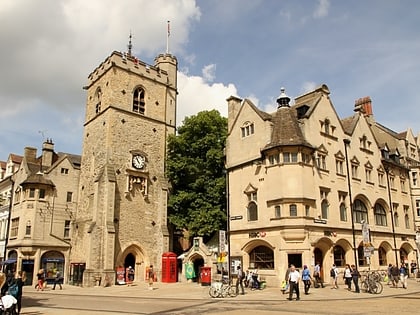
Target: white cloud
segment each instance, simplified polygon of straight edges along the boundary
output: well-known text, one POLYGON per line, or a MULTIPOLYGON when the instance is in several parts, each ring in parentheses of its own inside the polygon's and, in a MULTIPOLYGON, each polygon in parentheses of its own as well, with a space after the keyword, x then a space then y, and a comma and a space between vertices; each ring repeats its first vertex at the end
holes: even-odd
POLYGON ((329 12, 330 3, 329 0, 318 0, 318 5, 315 10, 313 14, 313 17, 316 19, 323 18, 327 16, 329 12))
POLYGON ((217 109, 223 117, 227 117, 227 104, 226 99, 232 96, 237 96, 237 90, 234 84, 225 85, 222 83, 217 83, 209 84, 203 77, 195 76, 189 76, 183 72, 178 72, 178 87, 179 93, 177 102, 178 106, 177 118, 178 117, 177 125, 181 125, 185 117, 188 116, 194 115, 201 111, 217 109))
POLYGON ((320 84, 318 84, 315 82, 311 81, 307 81, 303 83, 300 89, 300 93, 303 94, 304 94, 310 91, 312 91, 320 84))
POLYGON ((202 69, 202 71, 203 79, 207 82, 213 82, 215 78, 216 66, 215 64, 211 64, 206 66, 202 69))

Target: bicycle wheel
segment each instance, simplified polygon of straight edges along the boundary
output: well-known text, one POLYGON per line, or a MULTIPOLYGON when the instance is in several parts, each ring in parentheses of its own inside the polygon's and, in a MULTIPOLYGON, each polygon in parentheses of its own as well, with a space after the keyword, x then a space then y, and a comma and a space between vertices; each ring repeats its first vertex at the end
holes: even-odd
POLYGON ((234 286, 229 286, 228 291, 228 295, 231 297, 235 297, 237 296, 236 287, 234 286))
POLYGON ((383 290, 383 286, 382 283, 378 282, 375 282, 374 288, 373 289, 373 293, 376 294, 381 294, 383 290))
POLYGON ((362 290, 366 291, 364 292, 369 292, 369 286, 367 280, 363 280, 361 283, 361 286, 362 290))
POLYGON ((229 286, 227 285, 222 285, 221 289, 220 290, 220 297, 225 298, 229 295, 229 286))
POLYGON ((210 287, 209 291, 209 295, 213 298, 215 298, 219 296, 219 290, 216 288, 212 286, 213 287, 210 287))

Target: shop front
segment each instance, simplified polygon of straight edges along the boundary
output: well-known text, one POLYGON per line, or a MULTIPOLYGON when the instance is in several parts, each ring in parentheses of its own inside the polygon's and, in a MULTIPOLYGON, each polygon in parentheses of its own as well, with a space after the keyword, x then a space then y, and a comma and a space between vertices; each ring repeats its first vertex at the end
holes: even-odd
POLYGON ((44 270, 45 274, 45 278, 47 283, 50 284, 54 283, 55 276, 57 271, 60 271, 62 275, 65 275, 64 269, 65 263, 64 255, 62 253, 55 251, 51 251, 44 253, 41 258, 41 268, 44 270))

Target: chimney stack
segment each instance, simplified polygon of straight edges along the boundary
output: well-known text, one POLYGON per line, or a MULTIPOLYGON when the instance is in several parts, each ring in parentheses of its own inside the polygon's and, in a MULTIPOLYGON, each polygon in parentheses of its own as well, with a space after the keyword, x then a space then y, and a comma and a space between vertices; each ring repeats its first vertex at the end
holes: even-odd
POLYGON ((42 149, 42 166, 49 167, 52 165, 54 150, 54 144, 52 141, 52 139, 48 139, 48 137, 44 143, 43 142, 42 149))
POLYGON ((32 163, 36 163, 36 159, 37 149, 32 147, 25 147, 24 150, 24 157, 26 161, 27 162, 32 163))
POLYGON ((369 117, 373 115, 371 100, 370 96, 365 96, 367 97, 363 97, 356 100, 355 103, 354 111, 357 112, 361 112, 364 116, 369 117))

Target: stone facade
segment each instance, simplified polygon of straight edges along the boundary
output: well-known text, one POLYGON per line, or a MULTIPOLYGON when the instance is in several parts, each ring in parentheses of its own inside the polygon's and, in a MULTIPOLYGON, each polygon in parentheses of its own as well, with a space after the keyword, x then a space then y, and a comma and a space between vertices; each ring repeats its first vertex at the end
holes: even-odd
POLYGON ((16 270, 22 270, 26 272, 29 284, 36 282, 36 274, 40 268, 44 269, 48 280, 52 281, 57 270, 61 271, 67 281, 66 269, 70 253, 70 231, 76 208, 78 185, 80 170, 80 156, 54 152, 54 145, 50 139, 43 143, 42 154, 38 157, 36 148, 26 147, 22 162, 13 176, 13 202, 10 217, 9 240, 7 246, 7 269, 16 270))
POLYGON ((257 269, 269 285, 279 285, 289 265, 294 263, 299 269, 306 265, 313 267, 316 262, 321 262, 324 279, 329 280, 328 271, 333 263, 341 268, 347 263, 360 265, 360 269, 386 269, 389 263, 417 260, 416 230, 420 217, 413 209, 419 185, 413 181, 413 176, 418 176, 419 148, 417 141, 410 131, 399 135, 374 121, 370 97, 356 100, 354 116, 341 120, 335 111, 327 85, 322 85, 314 90, 296 98, 293 106, 288 105, 290 100, 283 90, 278 100, 278 110, 274 113, 266 113, 260 110, 250 101, 232 97, 228 99, 228 133, 226 152, 229 189, 229 202, 231 266, 242 264, 244 269, 257 269))
POLYGON ((129 54, 114 52, 104 62, 91 73, 86 87, 87 97, 78 208, 74 224, 73 245, 71 260, 72 265, 84 265, 83 284, 87 286, 96 285, 109 285, 115 283, 115 268, 132 266, 135 270, 135 281, 144 281, 147 267, 153 265, 155 271, 159 272, 162 254, 170 249, 170 242, 167 224, 167 206, 168 182, 164 175, 167 139, 170 134, 174 134, 176 126, 177 64, 176 58, 168 54, 156 56, 154 66, 145 64, 129 54))

